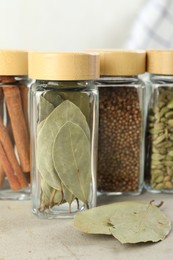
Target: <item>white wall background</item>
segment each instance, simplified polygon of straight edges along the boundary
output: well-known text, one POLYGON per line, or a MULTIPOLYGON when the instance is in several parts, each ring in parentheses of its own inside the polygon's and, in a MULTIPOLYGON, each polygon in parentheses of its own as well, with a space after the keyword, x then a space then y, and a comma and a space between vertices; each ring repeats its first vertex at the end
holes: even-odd
POLYGON ((125 43, 137 14, 146 0, 0 0, 0 49, 25 49, 41 51, 69 51, 96 48, 123 48, 124 43, 125 43))

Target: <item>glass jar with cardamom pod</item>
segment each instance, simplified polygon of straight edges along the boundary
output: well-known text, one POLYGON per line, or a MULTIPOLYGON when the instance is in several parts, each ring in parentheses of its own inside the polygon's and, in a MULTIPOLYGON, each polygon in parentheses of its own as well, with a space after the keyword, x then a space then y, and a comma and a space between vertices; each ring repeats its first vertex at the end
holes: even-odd
POLYGON ((87 209, 95 206, 96 202, 96 169, 98 124, 98 92, 93 80, 99 77, 99 55, 92 53, 38 53, 29 53, 29 76, 36 81, 32 86, 30 94, 31 108, 31 122, 32 156, 32 175, 33 213, 41 217, 50 218, 65 218, 72 217, 77 211, 87 209))
POLYGON ((141 193, 143 185, 144 146, 144 119, 145 97, 145 87, 141 80, 138 78, 138 74, 141 74, 145 72, 145 63, 146 53, 142 51, 102 50, 104 51, 99 51, 101 63, 101 77, 98 82, 99 96, 99 132, 98 155, 98 194, 104 196, 104 194, 109 195, 132 194, 136 195, 141 193))
POLYGON ((148 110, 147 118, 146 141, 146 158, 145 181, 145 186, 147 190, 153 192, 157 193, 161 192, 166 193, 173 193, 173 51, 169 50, 151 50, 147 52, 147 69, 150 74, 150 78, 151 92, 149 105, 148 110))
POLYGON ((28 88, 30 83, 27 77, 28 72, 27 59, 27 53, 22 51, 4 50, 0 50, 0 199, 24 200, 30 198, 30 146, 28 120, 28 88))

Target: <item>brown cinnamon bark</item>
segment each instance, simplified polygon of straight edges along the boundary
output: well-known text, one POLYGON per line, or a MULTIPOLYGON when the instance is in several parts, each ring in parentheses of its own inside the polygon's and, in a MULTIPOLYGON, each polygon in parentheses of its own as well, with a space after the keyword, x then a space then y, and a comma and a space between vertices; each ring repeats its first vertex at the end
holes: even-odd
POLYGON ((3 185, 5 177, 5 173, 1 164, 0 165, 0 189, 3 185))
POLYGON ((9 184, 12 190, 19 190, 21 186, 20 187, 20 183, 19 183, 17 178, 14 174, 14 172, 7 157, 3 148, 0 142, 0 163, 2 166, 8 179, 9 184))
POLYGON ((17 178, 22 188, 26 187, 28 184, 25 178, 17 160, 15 155, 13 146, 9 136, 8 131, 3 124, 1 117, 0 118, 0 141, 2 145, 11 166, 16 175, 17 178))
POLYGON ((3 87, 3 91, 5 98, 9 115, 10 117, 13 133, 20 161, 23 172, 30 172, 30 161, 29 146, 30 148, 29 140, 29 136, 27 128, 24 117, 24 114, 22 108, 22 104, 21 100, 20 91, 18 87, 10 85, 7 85, 3 87))
POLYGON ((28 111, 28 88, 27 86, 23 86, 23 85, 19 87, 21 96, 22 106, 25 120, 28 132, 29 135, 29 126, 28 111))

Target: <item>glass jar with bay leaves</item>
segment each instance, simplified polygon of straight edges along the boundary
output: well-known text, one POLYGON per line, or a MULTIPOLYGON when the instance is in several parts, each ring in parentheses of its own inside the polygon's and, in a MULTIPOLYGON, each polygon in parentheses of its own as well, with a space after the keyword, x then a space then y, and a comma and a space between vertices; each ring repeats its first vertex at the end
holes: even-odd
POLYGON ((145 181, 145 186, 147 190, 156 193, 173 193, 173 51, 169 50, 151 50, 147 52, 147 69, 150 74, 150 78, 151 92, 147 118, 146 141, 146 158, 145 181))
POLYGON ((145 87, 141 80, 139 80, 138 75, 145 72, 145 61, 146 53, 143 51, 100 50, 101 68, 101 77, 98 82, 99 96, 99 132, 98 155, 98 194, 100 199, 104 194, 109 195, 132 194, 136 195, 141 193, 143 185, 144 144, 144 119, 145 97, 145 87))
POLYGON ((78 211, 96 206, 96 168, 98 124, 98 92, 93 80, 99 77, 99 55, 92 53, 37 53, 29 53, 29 76, 37 81, 32 85, 30 94, 31 106, 31 127, 32 149, 32 165, 33 187, 32 191, 33 197, 33 213, 41 217, 50 218, 66 218, 71 217, 78 211))
POLYGON ((5 200, 5 199, 16 200, 23 200, 30 199, 30 143, 28 117, 28 91, 30 83, 27 77, 28 71, 27 56, 28 56, 27 52, 8 50, 0 50, 0 199, 5 200))

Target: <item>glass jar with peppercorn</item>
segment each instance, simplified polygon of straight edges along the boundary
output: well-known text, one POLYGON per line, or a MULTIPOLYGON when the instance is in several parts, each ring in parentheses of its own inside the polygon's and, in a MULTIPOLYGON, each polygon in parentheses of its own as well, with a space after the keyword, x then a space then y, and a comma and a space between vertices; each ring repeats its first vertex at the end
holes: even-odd
POLYGON ((0 50, 0 199, 16 199, 21 200, 30 198, 30 143, 29 138, 28 115, 28 88, 29 82, 27 78, 27 53, 20 51, 0 50))
POLYGON ((151 92, 147 118, 146 141, 146 158, 145 181, 145 186, 147 190, 153 192, 157 193, 161 192, 166 193, 173 193, 173 50, 149 50, 147 53, 147 70, 150 74, 150 78, 151 92))
POLYGON ((99 132, 98 155, 98 194, 114 195, 125 194, 140 194, 143 187, 144 146, 144 119, 145 97, 145 89, 144 85, 138 77, 139 74, 143 74, 145 71, 145 63, 146 53, 143 51, 132 51, 107 50, 103 51, 99 51, 101 63, 101 77, 98 82, 99 96, 99 132))

